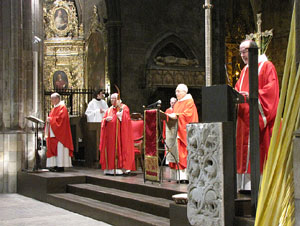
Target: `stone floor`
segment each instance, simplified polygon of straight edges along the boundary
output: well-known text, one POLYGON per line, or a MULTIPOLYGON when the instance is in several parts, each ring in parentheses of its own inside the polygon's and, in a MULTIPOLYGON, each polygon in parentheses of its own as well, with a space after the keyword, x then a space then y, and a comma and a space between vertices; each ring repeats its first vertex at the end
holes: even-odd
POLYGON ((26 225, 34 226, 54 226, 58 225, 71 226, 109 226, 109 224, 102 222, 86 217, 80 215, 51 205, 46 203, 41 202, 18 194, 0 194, 0 226, 28 226, 26 225))

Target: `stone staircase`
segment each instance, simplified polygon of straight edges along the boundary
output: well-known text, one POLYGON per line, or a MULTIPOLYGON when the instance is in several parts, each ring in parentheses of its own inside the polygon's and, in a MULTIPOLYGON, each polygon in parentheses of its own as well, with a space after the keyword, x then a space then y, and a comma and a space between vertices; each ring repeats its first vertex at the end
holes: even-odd
POLYGON ((108 180, 104 182, 102 179, 87 177, 87 183, 77 184, 68 184, 67 187, 66 193, 56 193, 47 195, 47 202, 56 206, 99 220, 106 222, 113 225, 170 225, 169 212, 170 203, 174 203, 170 199, 172 195, 178 193, 178 191, 164 191, 160 188, 151 187, 140 185, 134 185, 115 181, 112 183, 108 180))
MULTIPOLYGON (((30 197, 34 198, 71 211, 83 215, 114 225, 142 225, 157 225, 162 226, 166 225, 179 226, 190 225, 187 219, 186 212, 186 205, 179 205, 174 203, 171 196, 186 191, 186 185, 180 185, 172 183, 167 183, 161 184, 148 182, 144 183, 142 178, 134 177, 115 177, 99 176, 97 171, 95 175, 89 175, 89 172, 74 173, 74 172, 58 174, 53 173, 31 174, 23 172, 18 174, 18 193, 30 197)), ((235 213, 234 226, 254 226, 254 220, 250 215, 250 197, 244 196, 235 200, 235 213)))

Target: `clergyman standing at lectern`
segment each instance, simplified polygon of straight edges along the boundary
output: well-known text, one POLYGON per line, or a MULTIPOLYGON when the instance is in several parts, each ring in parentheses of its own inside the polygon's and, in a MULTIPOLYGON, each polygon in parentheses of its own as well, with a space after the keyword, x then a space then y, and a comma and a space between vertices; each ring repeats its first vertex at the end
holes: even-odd
MULTIPOLYGON (((267 58, 264 54, 258 57, 258 97, 259 119, 260 166, 261 174, 266 159, 273 127, 276 115, 278 103, 279 103, 279 87, 276 69, 272 63, 267 58)), ((250 166, 249 125, 249 103, 244 103, 238 105, 237 131, 236 134, 236 143, 237 175, 237 182, 238 190, 251 190, 250 166)), ((246 65, 241 72, 241 76, 235 86, 236 90, 247 98, 249 97, 249 83, 248 48, 250 48, 251 40, 245 40, 240 45, 240 53, 242 59, 246 65)))
MULTIPOLYGON (((187 146, 187 136, 186 125, 194 122, 198 122, 198 112, 191 94, 188 94, 188 87, 184 84, 179 84, 176 89, 176 96, 178 100, 175 104, 174 107, 173 113, 167 115, 174 119, 178 119, 177 143, 178 147, 179 162, 180 182, 183 183, 188 183, 188 176, 186 171, 187 165, 187 153, 188 155, 187 146)), ((176 163, 169 162, 169 165, 171 169, 171 173, 172 179, 176 179, 176 171, 177 167, 176 163)))
POLYGON ((51 96, 51 102, 54 107, 50 112, 48 118, 47 116, 47 121, 45 131, 46 136, 47 140, 47 160, 46 164, 47 168, 51 171, 58 172, 63 172, 65 167, 72 167, 71 157, 73 156, 73 145, 71 132, 69 119, 69 115, 66 107, 61 99, 60 95, 57 93, 53 93, 51 96))

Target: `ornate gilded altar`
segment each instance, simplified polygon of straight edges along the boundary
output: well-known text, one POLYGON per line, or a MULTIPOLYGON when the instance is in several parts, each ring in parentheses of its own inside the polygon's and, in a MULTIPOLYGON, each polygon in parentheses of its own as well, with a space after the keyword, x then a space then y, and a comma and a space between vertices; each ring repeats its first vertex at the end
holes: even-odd
POLYGON ((46 89, 56 89, 79 88, 85 88, 84 73, 84 40, 64 40, 62 43, 61 40, 46 40, 44 43, 44 52, 45 50, 44 59, 44 85, 46 89))
POLYGON ((83 24, 79 23, 76 6, 74 2, 63 0, 49 0, 44 2, 43 8, 44 28, 44 58, 43 81, 45 92, 45 97, 44 102, 46 115, 50 108, 50 99, 49 94, 54 90, 59 90, 66 102, 68 108, 73 110, 77 115, 82 115, 89 100, 86 94, 90 94, 90 90, 87 91, 88 88, 105 88, 106 67, 106 45, 107 47, 106 31, 103 17, 105 17, 106 11, 105 4, 101 10, 101 14, 99 17, 97 6, 93 7, 93 16, 90 21, 90 25, 87 29, 84 36, 83 29, 83 24), (71 107, 76 106, 76 109, 71 107))
POLYGON ((85 88, 84 69, 84 49, 85 43, 83 37, 82 25, 79 26, 75 7, 73 2, 60 1, 56 1, 52 4, 44 5, 44 16, 45 36, 46 38, 44 42, 44 86, 46 90, 52 89, 85 88))

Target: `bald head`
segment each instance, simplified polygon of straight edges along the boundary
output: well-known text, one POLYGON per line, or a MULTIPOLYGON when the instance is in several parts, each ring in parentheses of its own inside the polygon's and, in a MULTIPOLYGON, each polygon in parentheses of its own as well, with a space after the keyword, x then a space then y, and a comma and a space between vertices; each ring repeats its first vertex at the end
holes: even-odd
POLYGON ((245 40, 241 42, 240 47, 241 48, 249 48, 252 41, 253 40, 245 40))
POLYGON ((111 98, 116 99, 118 98, 118 93, 113 93, 111 96, 111 98))
POLYGON ((240 49, 239 49, 241 57, 244 63, 247 64, 249 63, 248 53, 248 49, 250 48, 252 42, 255 46, 256 45, 254 41, 250 40, 244 40, 240 45, 240 49))
POLYGON ((170 104, 171 108, 173 108, 175 104, 177 101, 178 100, 174 97, 173 96, 170 100, 170 104))
POLYGON ((111 104, 114 106, 116 106, 118 101, 118 94, 117 93, 113 93, 111 96, 111 104))
POLYGON ((175 89, 178 90, 185 91, 187 94, 188 90, 188 87, 184 84, 178 84, 177 88, 175 89))
POLYGON ((51 94, 51 102, 53 105, 57 105, 60 101, 61 97, 60 94, 56 93, 52 93, 54 94, 51 94))
POLYGON ((179 84, 176 89, 176 96, 178 100, 180 100, 185 97, 188 91, 188 87, 184 84, 179 84))

